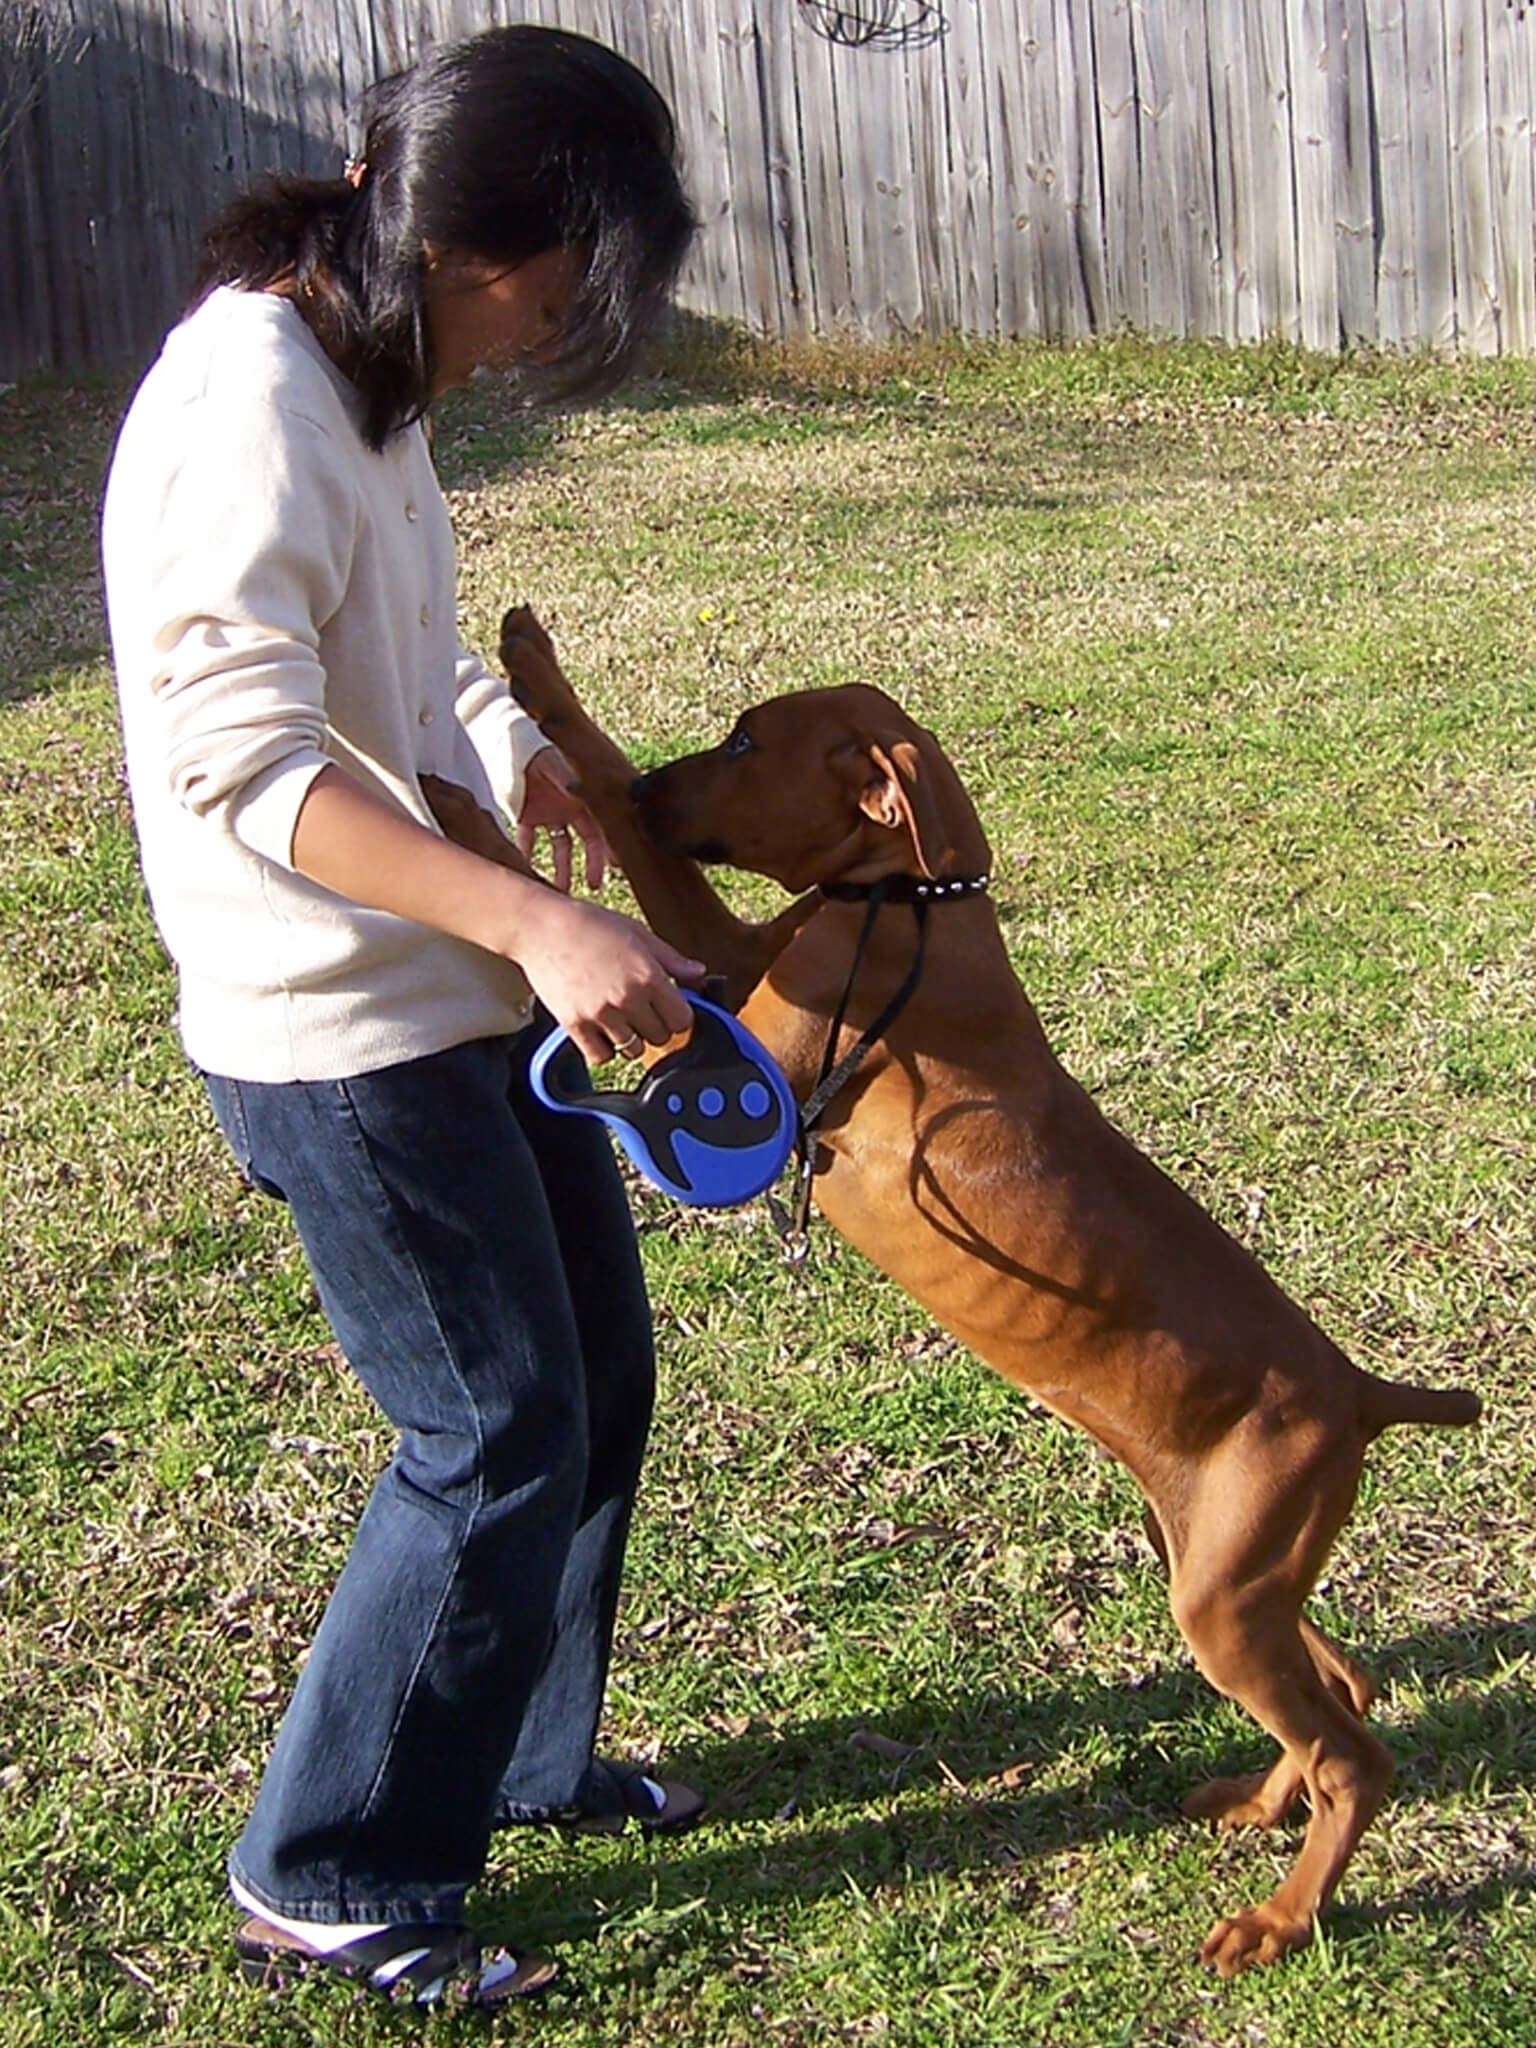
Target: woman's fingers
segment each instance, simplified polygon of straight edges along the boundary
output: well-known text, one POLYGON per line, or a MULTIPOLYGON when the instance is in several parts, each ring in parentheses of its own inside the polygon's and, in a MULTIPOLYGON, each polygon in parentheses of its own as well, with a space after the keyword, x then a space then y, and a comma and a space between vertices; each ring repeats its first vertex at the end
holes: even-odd
POLYGON ((646 934, 655 952, 655 956, 668 975, 688 986, 695 986, 703 982, 708 972, 707 964, 678 950, 647 929, 646 934))
POLYGON ((550 840, 556 887, 568 894, 572 876, 572 834, 582 840, 588 887, 601 888, 612 855, 597 819, 577 793, 575 771, 556 747, 547 745, 532 756, 526 771, 524 798, 516 829, 517 844, 526 855, 531 855, 538 829, 546 830, 550 840))
POLYGON ((554 886, 563 894, 570 894, 572 871, 572 844, 570 831, 563 827, 553 827, 548 834, 552 854, 554 886))
POLYGON ((613 856, 605 836, 592 813, 584 808, 573 819, 574 828, 584 844, 586 886, 595 892, 602 888, 613 856))
POLYGON ((554 891, 536 891, 525 901, 519 938, 510 955, 520 961, 534 989, 590 1061, 606 1059, 615 1048, 633 1053, 644 1043, 659 1045, 690 1028, 692 1010, 673 976, 695 983, 704 976, 704 965, 663 942, 638 921, 554 891))
POLYGON ((602 1065, 614 1056, 615 1048, 609 1035, 595 1024, 572 1021, 567 1027, 569 1037, 576 1046, 589 1066, 602 1065))

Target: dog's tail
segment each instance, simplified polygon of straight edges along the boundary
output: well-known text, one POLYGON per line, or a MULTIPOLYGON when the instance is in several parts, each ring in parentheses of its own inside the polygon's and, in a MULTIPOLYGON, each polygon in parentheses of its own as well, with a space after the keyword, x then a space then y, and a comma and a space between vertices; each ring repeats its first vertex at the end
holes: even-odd
POLYGON ((1465 1426, 1477 1421, 1482 1412, 1482 1401, 1472 1390, 1460 1388, 1438 1389, 1386 1381, 1364 1373, 1363 1408, 1365 1425, 1373 1436, 1389 1426, 1405 1423, 1409 1424, 1465 1426))

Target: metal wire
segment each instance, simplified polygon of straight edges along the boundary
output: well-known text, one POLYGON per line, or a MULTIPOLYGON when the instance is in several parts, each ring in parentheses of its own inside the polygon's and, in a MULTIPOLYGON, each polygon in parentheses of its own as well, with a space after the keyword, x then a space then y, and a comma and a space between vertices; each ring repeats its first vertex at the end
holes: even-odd
POLYGON ((938 0, 841 0, 797 0, 800 12, 813 31, 831 43, 850 48, 904 48, 936 41, 947 32, 947 23, 938 0))

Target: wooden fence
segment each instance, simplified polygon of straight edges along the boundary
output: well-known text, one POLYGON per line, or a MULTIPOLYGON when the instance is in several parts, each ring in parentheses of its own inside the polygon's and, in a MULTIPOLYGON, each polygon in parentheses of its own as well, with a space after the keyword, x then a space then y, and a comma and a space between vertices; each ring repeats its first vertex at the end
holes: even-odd
POLYGON ((1444 350, 1536 352, 1533 120, 1536 21, 1510 0, 845 0, 846 13, 880 14, 887 32, 860 47, 827 38, 833 7, 795 0, 345 0, 322 10, 311 0, 0 0, 0 374, 141 360, 178 309, 200 220, 238 185, 271 166, 333 172, 353 135, 360 90, 432 40, 504 20, 536 19, 589 32, 621 48, 652 75, 676 108, 703 228, 685 283, 685 304, 769 334, 844 329, 1074 337, 1116 328, 1244 340, 1274 334, 1325 349, 1357 342, 1444 350), (46 59, 13 66, 7 113, 4 26, 11 15, 50 26, 46 59))

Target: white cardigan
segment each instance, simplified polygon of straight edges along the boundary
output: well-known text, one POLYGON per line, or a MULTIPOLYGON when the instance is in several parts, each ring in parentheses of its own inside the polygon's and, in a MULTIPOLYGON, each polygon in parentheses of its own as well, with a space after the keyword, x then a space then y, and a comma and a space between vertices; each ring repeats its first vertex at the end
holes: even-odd
POLYGON ((360 437, 358 397, 284 297, 219 288, 171 335, 133 400, 112 459, 103 520, 104 575, 131 793, 151 906, 180 978, 180 1028, 189 1057, 203 1069, 250 1081, 334 1080, 522 1026, 529 1012, 528 984, 513 963, 423 925, 359 906, 294 871, 290 846, 300 806, 315 775, 331 761, 435 831, 416 778, 427 771, 467 786, 485 805, 517 815, 527 760, 545 742, 503 682, 457 644, 453 534, 421 429, 406 429, 375 454, 360 437))

